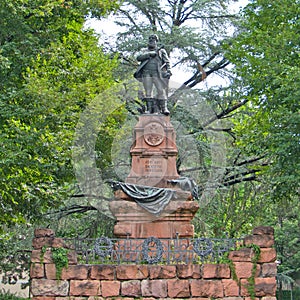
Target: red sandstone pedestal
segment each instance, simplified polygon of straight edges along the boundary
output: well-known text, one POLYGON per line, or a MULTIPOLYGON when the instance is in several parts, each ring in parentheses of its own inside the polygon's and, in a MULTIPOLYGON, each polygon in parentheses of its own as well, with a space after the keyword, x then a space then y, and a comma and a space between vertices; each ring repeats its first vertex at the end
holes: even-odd
POLYGON ((130 152, 132 157, 132 165, 130 173, 126 180, 126 183, 160 187, 168 187, 167 181, 178 178, 179 176, 176 167, 176 159, 178 153, 175 140, 176 140, 176 135, 169 116, 159 115, 141 115, 137 124, 134 129, 133 145, 130 152))
POLYGON ((134 129, 133 143, 130 153, 132 157, 132 164, 130 173, 126 180, 127 184, 164 188, 170 188, 175 190, 173 197, 163 210, 159 216, 150 213, 127 195, 120 190, 116 191, 114 201, 110 201, 110 209, 117 221, 117 223, 114 228, 114 233, 116 237, 144 238, 153 237, 162 238, 189 237, 193 237, 194 233, 194 228, 191 221, 199 208, 198 203, 192 200, 191 192, 186 192, 173 186, 167 181, 179 178, 176 167, 176 160, 178 152, 176 145, 176 135, 169 116, 152 114, 150 115, 141 115, 134 129))
MULTIPOLYGON (((154 236, 160 238, 191 237, 194 235, 194 226, 190 223, 199 208, 199 206, 197 202, 191 200, 191 196, 189 192, 178 191, 168 204, 164 209, 160 216, 156 216, 148 212, 143 208, 138 205, 135 201, 129 200, 125 194, 121 198, 117 198, 113 201, 110 202, 110 209, 117 221, 117 223, 114 228, 114 235, 120 238, 126 237, 135 238, 146 238, 154 236)), ((121 191, 115 193, 120 197, 121 191)))

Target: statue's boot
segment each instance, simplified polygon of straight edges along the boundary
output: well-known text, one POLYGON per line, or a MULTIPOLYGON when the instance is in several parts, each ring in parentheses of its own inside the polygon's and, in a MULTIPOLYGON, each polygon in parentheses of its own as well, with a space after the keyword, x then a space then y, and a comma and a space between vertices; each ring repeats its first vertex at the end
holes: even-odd
POLYGON ((170 110, 169 112, 167 105, 167 100, 162 100, 161 103, 161 110, 164 115, 168 115, 170 114, 170 110))
POLYGON ((146 101, 146 109, 145 114, 151 114, 153 110, 153 99, 151 98, 145 98, 143 99, 145 103, 146 101))
POLYGON ((154 99, 153 100, 153 113, 155 114, 159 114, 160 112, 160 100, 154 99))

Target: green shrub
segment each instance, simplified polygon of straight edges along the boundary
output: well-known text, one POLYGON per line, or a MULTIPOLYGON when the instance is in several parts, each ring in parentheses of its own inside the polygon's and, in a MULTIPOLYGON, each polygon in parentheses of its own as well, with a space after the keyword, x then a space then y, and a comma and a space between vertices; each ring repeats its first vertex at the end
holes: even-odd
MULTIPOLYGON (((298 289, 294 289, 292 292, 289 290, 283 290, 282 293, 282 300, 296 300, 300 299, 300 288, 296 288, 298 289)), ((280 299, 279 291, 277 291, 277 299, 280 299)))

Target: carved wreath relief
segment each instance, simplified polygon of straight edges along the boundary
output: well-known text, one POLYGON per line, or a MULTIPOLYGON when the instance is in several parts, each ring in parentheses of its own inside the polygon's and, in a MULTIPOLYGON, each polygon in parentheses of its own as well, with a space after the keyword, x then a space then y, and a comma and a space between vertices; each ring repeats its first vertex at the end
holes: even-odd
POLYGON ((147 144, 151 146, 157 146, 163 142, 164 136, 164 134, 165 136, 163 127, 160 123, 154 122, 150 122, 152 123, 147 124, 144 129, 144 139, 147 144))

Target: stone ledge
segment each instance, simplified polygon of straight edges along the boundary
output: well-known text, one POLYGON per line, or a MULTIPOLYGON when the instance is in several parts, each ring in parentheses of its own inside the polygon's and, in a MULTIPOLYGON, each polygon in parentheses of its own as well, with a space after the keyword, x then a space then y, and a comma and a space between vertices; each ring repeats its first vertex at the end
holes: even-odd
POLYGON ((264 263, 263 265, 262 263, 261 277, 276 277, 277 273, 277 264, 275 263, 264 263))
POLYGON ((92 265, 91 267, 90 278, 96 280, 114 280, 115 278, 116 267, 115 266, 107 265, 92 265))
POLYGON ((115 297, 120 295, 120 291, 121 283, 118 281, 101 281, 101 285, 102 295, 104 297, 115 297))
POLYGON ((253 232, 253 235, 269 235, 274 236, 274 228, 269 226, 259 226, 255 228, 254 228, 252 232, 253 232))
POLYGON ((44 264, 36 263, 32 263, 30 267, 30 277, 33 278, 44 278, 45 276, 44 264))
POLYGON ((254 256, 253 250, 249 248, 242 248, 242 249, 231 251, 230 251, 229 255, 229 259, 233 261, 234 262, 251 262, 251 261, 254 256))
POLYGON ((37 249, 41 249, 44 247, 51 247, 58 248, 62 247, 65 248, 70 249, 70 248, 62 238, 50 237, 35 237, 32 241, 32 245, 34 249, 39 250, 37 249))
MULTIPOLYGON (((86 265, 71 265, 67 267, 69 268, 63 268, 62 271, 60 279, 65 280, 75 279, 80 280, 84 280, 88 279, 88 275, 90 267, 86 265)), ((45 264, 46 276, 47 279, 56 279, 56 268, 55 264, 45 264)))
POLYGON ((201 265, 193 264, 195 265, 190 264, 188 265, 177 265, 177 277, 180 278, 184 278, 182 279, 189 278, 200 279, 201 277, 201 265))
POLYGON ((141 282, 141 286, 142 296, 160 298, 166 298, 167 296, 167 280, 159 279, 155 279, 157 280, 144 280, 141 282))
POLYGON ((55 233, 52 229, 44 228, 38 228, 34 230, 34 237, 38 238, 43 237, 55 237, 55 233))
POLYGON ((222 283, 224 288, 224 296, 229 297, 234 297, 239 296, 239 290, 240 288, 237 282, 233 279, 222 279, 222 283))
MULTIPOLYGON (((252 275, 253 263, 251 262, 234 262, 235 269, 238 279, 245 278, 250 278, 252 275)), ((257 265, 256 276, 257 277, 259 276, 261 267, 259 266, 261 265, 257 265)))
POLYGON ((274 244, 274 237, 271 235, 253 235, 245 237, 244 242, 245 246, 249 245, 254 244, 262 248, 269 248, 273 246, 274 244))

